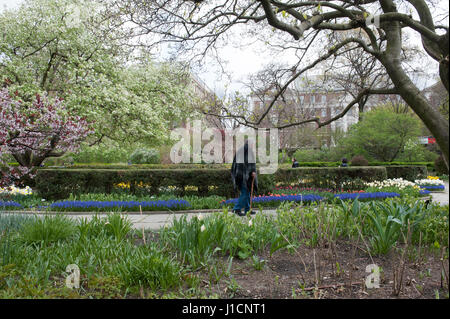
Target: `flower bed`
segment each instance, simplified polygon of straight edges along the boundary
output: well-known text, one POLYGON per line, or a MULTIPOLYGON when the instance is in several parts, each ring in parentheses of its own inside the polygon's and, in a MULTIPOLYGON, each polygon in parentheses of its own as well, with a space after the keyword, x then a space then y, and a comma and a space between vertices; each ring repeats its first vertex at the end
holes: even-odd
POLYGON ((307 194, 316 193, 314 194, 325 193, 336 193, 336 191, 332 189, 328 188, 314 188, 310 187, 290 186, 276 186, 272 192, 267 195, 277 195, 275 194, 284 195, 290 195, 307 194))
POLYGON ((415 180, 415 182, 421 189, 425 189, 431 191, 441 191, 445 190, 445 186, 444 182, 439 179, 438 177, 428 176, 428 178, 427 179, 415 180))
MULTIPOLYGON (((266 204, 270 206, 276 205, 280 203, 285 201, 296 202, 317 202, 323 200, 327 201, 329 199, 318 195, 311 194, 281 195, 275 194, 277 195, 261 196, 255 197, 252 202, 257 205, 258 204, 266 204)), ((350 193, 336 194, 331 198, 335 198, 343 200, 352 200, 357 198, 360 200, 383 199, 389 198, 400 197, 400 193, 390 192, 377 192, 371 193, 359 192, 354 193, 350 193)), ((221 205, 233 205, 237 203, 238 199, 230 199, 222 202, 221 201, 221 205)))
POLYGON ((9 186, 11 187, 6 187, 4 188, 0 187, 0 195, 32 195, 32 189, 28 186, 27 186, 24 188, 20 188, 13 186, 9 186))
POLYGON ((369 199, 382 199, 389 198, 400 197, 400 193, 390 192, 376 192, 372 193, 353 193, 337 194, 333 197, 343 200, 352 200, 356 199, 360 200, 369 199))
MULTIPOLYGON (((311 194, 303 195, 300 194, 296 195, 282 195, 262 196, 254 197, 252 201, 253 204, 278 204, 285 201, 300 202, 312 202, 319 201, 323 199, 323 197, 316 195, 311 194)), ((239 199, 229 199, 221 202, 221 206, 226 205, 233 205, 237 203, 239 199)))
POLYGON ((382 181, 378 181, 367 183, 365 183, 367 193, 383 192, 390 193, 399 193, 401 197, 408 196, 417 197, 421 196, 420 191, 420 187, 416 183, 405 180, 401 178, 396 178, 394 179, 387 179, 382 181))
POLYGON ((406 180, 404 180, 401 178, 396 178, 392 179, 388 179, 381 181, 377 181, 365 183, 366 187, 373 187, 382 189, 383 188, 396 187, 400 189, 404 189, 408 187, 416 187, 418 186, 414 183, 406 180))
POLYGON ((0 201, 0 209, 4 209, 13 210, 22 209, 23 207, 22 205, 16 202, 12 201, 0 201))
POLYGON ((438 185, 434 186, 428 185, 419 185, 420 188, 425 189, 431 191, 443 191, 445 190, 445 186, 443 185, 438 185))
POLYGON ((130 211, 139 211, 141 206, 143 211, 177 210, 189 209, 191 206, 186 200, 158 200, 156 201, 64 201, 56 202, 47 207, 49 210, 64 211, 110 211, 116 209, 130 211))

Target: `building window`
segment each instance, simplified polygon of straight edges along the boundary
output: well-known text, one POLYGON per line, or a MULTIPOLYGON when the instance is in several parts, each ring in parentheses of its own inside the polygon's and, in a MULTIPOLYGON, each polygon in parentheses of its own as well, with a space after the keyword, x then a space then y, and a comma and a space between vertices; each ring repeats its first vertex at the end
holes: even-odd
POLYGON ((273 124, 277 124, 278 120, 278 114, 272 113, 270 116, 270 118, 273 124))
POLYGON ((303 104, 304 102, 304 98, 305 98, 302 94, 300 97, 300 104, 303 104))
POLYGON ((327 112, 326 108, 323 108, 321 111, 321 115, 322 117, 326 117, 327 116, 327 112))
POLYGON ((315 95, 311 95, 311 103, 314 104, 315 102, 315 95))
POLYGON ((327 99, 326 95, 322 95, 322 99, 321 97, 322 103, 326 103, 327 99))

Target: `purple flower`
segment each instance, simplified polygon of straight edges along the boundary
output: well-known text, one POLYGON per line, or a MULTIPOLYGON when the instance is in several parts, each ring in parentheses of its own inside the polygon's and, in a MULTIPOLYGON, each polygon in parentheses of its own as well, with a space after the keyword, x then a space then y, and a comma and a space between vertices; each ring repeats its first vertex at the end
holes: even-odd
POLYGON ((362 199, 376 199, 374 198, 380 199, 398 197, 400 197, 400 194, 392 192, 376 192, 372 193, 350 193, 338 194, 334 195, 334 198, 337 198, 342 200, 351 199, 357 199, 355 198, 362 199))
POLYGON ((14 201, 0 201, 0 208, 22 208, 24 207, 20 204, 14 201))
POLYGON ((192 206, 185 200, 158 200, 156 201, 62 201, 54 203, 50 205, 50 209, 65 210, 107 210, 117 208, 132 210, 139 210, 139 206, 144 210, 150 210, 171 209, 178 210, 188 208, 192 206))
POLYGON ((445 186, 443 185, 419 185, 420 188, 428 190, 445 190, 445 186))

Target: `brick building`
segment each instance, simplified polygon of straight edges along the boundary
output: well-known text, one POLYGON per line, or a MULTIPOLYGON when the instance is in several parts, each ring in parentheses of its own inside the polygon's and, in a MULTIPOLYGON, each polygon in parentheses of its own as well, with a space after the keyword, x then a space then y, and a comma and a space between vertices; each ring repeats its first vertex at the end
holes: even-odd
MULTIPOLYGON (((274 127, 319 117, 322 122, 330 119, 340 114, 353 99, 350 93, 341 88, 321 83, 315 75, 314 80, 303 79, 294 83, 293 87, 287 90, 277 101, 259 127, 274 127)), ((317 130, 317 124, 313 122, 283 129, 279 133, 280 147, 289 151, 301 148, 319 148, 323 146, 334 146, 333 136, 339 132, 346 132, 352 124, 357 123, 359 119, 359 112, 358 105, 354 105, 344 116, 317 130)), ((260 116, 268 107, 276 93, 273 89, 253 93, 250 98, 250 106, 256 116, 260 116)), ((388 102, 401 103, 400 96, 384 95, 369 96, 364 109, 369 110, 377 105, 388 102)))

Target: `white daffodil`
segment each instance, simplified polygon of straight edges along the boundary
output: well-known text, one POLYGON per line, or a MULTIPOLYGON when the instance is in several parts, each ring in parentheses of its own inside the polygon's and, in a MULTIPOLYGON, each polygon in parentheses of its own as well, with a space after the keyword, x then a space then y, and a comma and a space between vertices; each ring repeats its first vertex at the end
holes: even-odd
POLYGON ((369 183, 365 183, 366 186, 371 187, 379 188, 379 189, 391 187, 397 187, 401 189, 404 189, 405 187, 412 186, 412 187, 416 186, 416 183, 404 180, 401 178, 395 178, 393 179, 389 179, 382 181, 376 181, 369 183))
POLYGON ((28 186, 22 189, 15 186, 9 186, 11 187, 0 188, 0 194, 17 195, 31 195, 32 193, 32 189, 28 186))
POLYGON ((201 232, 205 231, 206 229, 205 225, 202 225, 200 229, 201 232))
POLYGON ((444 185, 445 185, 443 181, 438 179, 432 179, 434 180, 428 179, 422 179, 418 180, 415 180, 415 183, 419 185, 437 186, 444 185))

